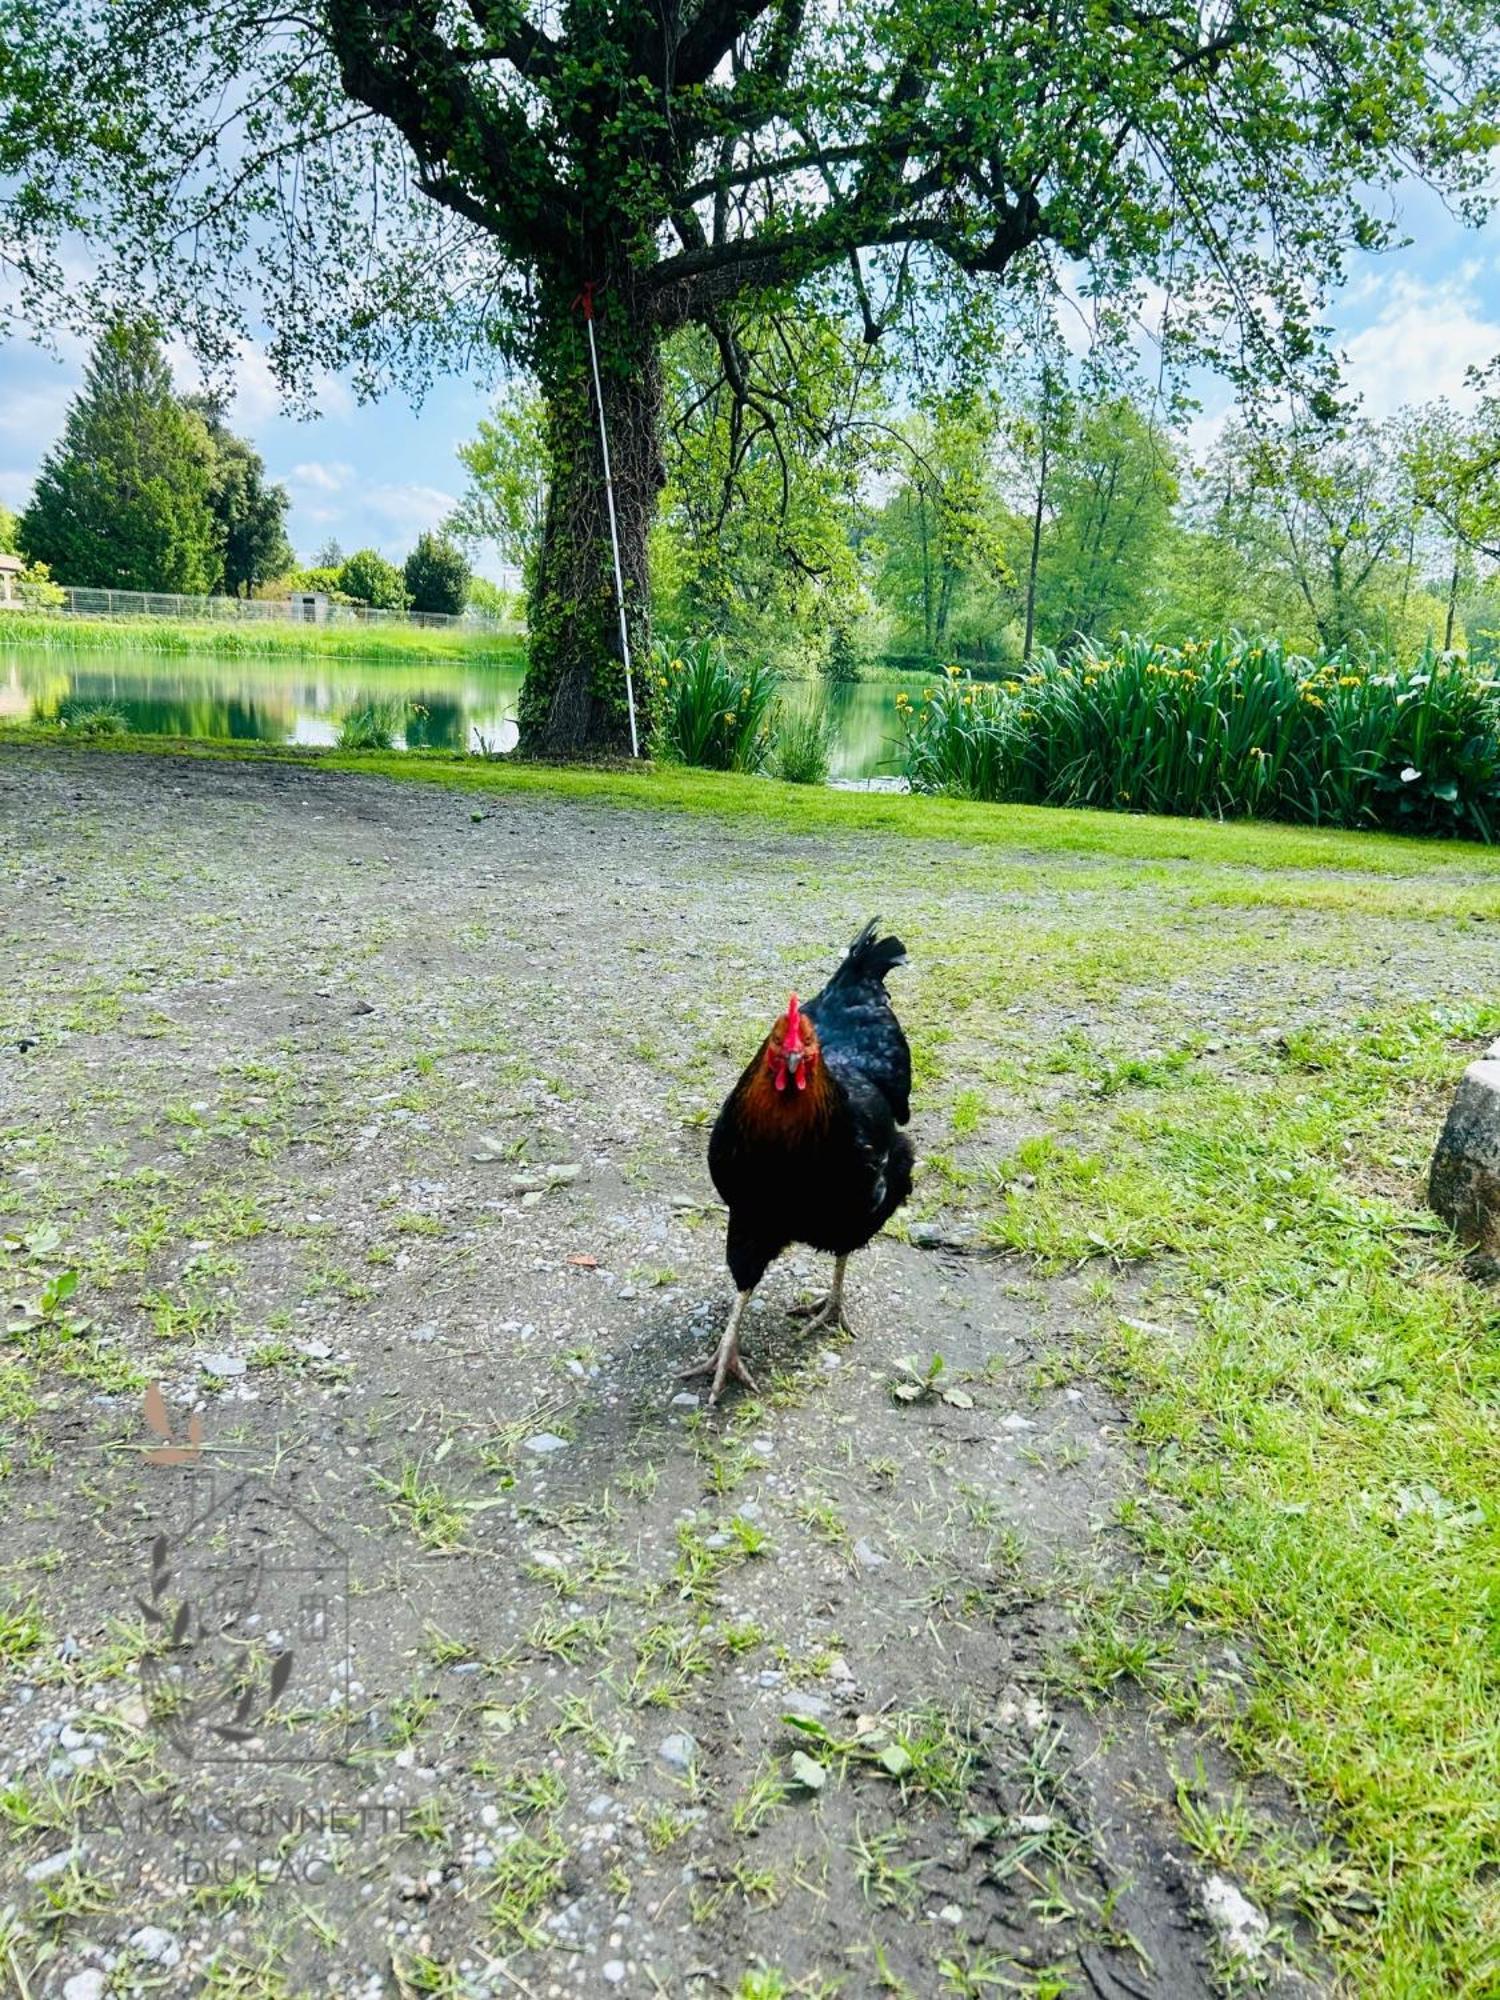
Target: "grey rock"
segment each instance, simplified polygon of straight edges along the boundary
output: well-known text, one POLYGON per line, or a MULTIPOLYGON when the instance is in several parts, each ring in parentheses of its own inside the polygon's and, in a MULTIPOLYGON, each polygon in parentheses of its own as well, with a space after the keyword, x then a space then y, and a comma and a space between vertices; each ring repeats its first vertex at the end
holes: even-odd
POLYGON ((33 1884, 47 1881, 64 1872, 75 1858, 76 1850, 70 1848, 58 1851, 29 1866, 25 1871, 25 1881, 33 1884))
POLYGON ((129 1942, 133 1950, 149 1963, 171 1968, 177 1964, 181 1955, 180 1947, 172 1934, 159 1926, 146 1925, 131 1934, 129 1942))
POLYGON ((221 1353, 200 1356, 199 1364, 203 1371, 219 1379, 228 1379, 243 1376, 247 1370, 247 1363, 244 1358, 221 1353))
POLYGON ((549 1432, 543 1432, 531 1436, 524 1441, 524 1448, 537 1455, 546 1455, 567 1448, 568 1441, 549 1432))
POLYGON ((1269 1935, 1269 1923, 1264 1914, 1226 1877, 1215 1874, 1208 1877, 1203 1884, 1202 1896, 1205 1913, 1229 1955, 1240 1960, 1252 1960, 1260 1955, 1269 1935))
POLYGON ((823 1719, 830 1713, 831 1705, 826 1698, 801 1690, 793 1689, 784 1696, 781 1704, 784 1711, 810 1719, 823 1719))
POLYGON ((101 2000, 105 1992, 107 1976, 104 1971, 96 1968, 89 1968, 68 1978, 62 1987, 62 2000, 101 2000))
POLYGON ((432 1342, 436 1337, 438 1329, 434 1323, 426 1323, 410 1331, 407 1335, 408 1341, 417 1344, 426 1344, 432 1342))
POLYGON ((602 1967, 602 1976, 607 1982, 618 1985, 624 1981, 626 1974, 626 1967, 623 1961, 616 1958, 605 1961, 602 1967))
POLYGON ((690 1734, 679 1732, 664 1737, 658 1747, 658 1757, 671 1768, 687 1772, 696 1763, 698 1747, 696 1741, 690 1734))
POLYGON ((855 1542, 853 1552, 856 1559, 863 1568, 872 1569, 884 1566, 888 1562, 889 1558, 873 1546, 868 1540, 862 1538, 855 1542))
POLYGON ((1470 1065, 1460 1082, 1431 1163, 1428 1191, 1430 1205, 1455 1231, 1461 1240, 1488 1258, 1500 1260, 1500 1042, 1489 1048, 1484 1058, 1470 1065))

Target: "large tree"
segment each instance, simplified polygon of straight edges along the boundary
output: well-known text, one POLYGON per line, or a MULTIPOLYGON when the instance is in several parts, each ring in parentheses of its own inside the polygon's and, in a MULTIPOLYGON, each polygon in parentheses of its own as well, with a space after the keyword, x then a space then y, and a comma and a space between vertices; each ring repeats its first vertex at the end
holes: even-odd
POLYGON ((209 452, 202 422, 177 401, 171 375, 153 330, 141 323, 118 323, 102 334, 86 367, 82 390, 69 409, 62 439, 45 458, 18 530, 23 550, 65 584, 194 594, 212 590, 220 569, 217 525, 209 505, 209 452))
POLYGON ((1037 281, 1050 251, 1083 264, 1105 292, 1142 276, 1171 290, 1174 328, 1245 342, 1254 367, 1273 372, 1313 351, 1318 289, 1351 243, 1382 244, 1393 229, 1382 190, 1413 166, 1466 201, 1479 199, 1500 71, 1492 0, 901 0, 533 0, 118 0, 24 0, 17 45, 47 59, 11 63, 11 104, 0 106, 0 165, 22 160, 0 240, 25 243, 22 303, 45 308, 47 231, 89 222, 115 252, 99 271, 104 292, 148 288, 201 349, 233 343, 224 297, 255 296, 284 376, 349 361, 368 384, 481 344, 533 369, 545 399, 550 482, 521 721, 529 749, 560 754, 621 745, 624 731, 600 465, 577 302, 596 308, 627 590, 638 632, 647 620, 647 535, 660 483, 661 339, 686 322, 706 328, 731 385, 742 376, 737 327, 818 272, 840 271, 871 336, 949 283, 1037 281))

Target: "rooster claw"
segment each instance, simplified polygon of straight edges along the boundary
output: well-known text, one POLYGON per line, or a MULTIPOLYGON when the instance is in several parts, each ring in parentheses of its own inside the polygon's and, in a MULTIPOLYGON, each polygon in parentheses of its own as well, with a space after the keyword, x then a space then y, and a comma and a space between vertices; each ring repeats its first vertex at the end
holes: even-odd
POLYGON ((853 1332, 844 1315, 841 1302, 830 1295, 822 1300, 804 1305, 793 1306, 788 1309, 789 1317, 806 1320, 806 1330, 810 1332, 825 1329, 834 1329, 852 1337, 853 1332))
POLYGON ((758 1385, 735 1349, 726 1355, 721 1352, 699 1363, 694 1364, 680 1371, 678 1380, 689 1380, 707 1375, 713 1377, 708 1399, 709 1408, 716 1406, 728 1378, 732 1377, 752 1394, 759 1394, 758 1385))

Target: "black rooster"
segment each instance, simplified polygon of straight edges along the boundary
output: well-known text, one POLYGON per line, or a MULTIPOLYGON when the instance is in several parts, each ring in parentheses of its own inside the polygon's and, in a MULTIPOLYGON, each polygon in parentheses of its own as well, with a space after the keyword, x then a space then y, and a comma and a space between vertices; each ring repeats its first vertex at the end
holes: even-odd
POLYGON ((878 938, 872 921, 856 936, 832 979, 804 1009, 795 995, 722 1106, 711 1135, 707 1158, 713 1182, 729 1209, 726 1258, 738 1295, 715 1357, 685 1372, 712 1375, 709 1403, 716 1402, 729 1375, 754 1391, 755 1383, 738 1355, 738 1335, 749 1300, 769 1264, 794 1241, 835 1255, 833 1286, 822 1306, 809 1309, 813 1325, 844 1325, 842 1295, 847 1258, 871 1239, 909 1195, 914 1160, 910 1140, 896 1128, 909 1120, 911 1065, 908 1044, 885 991, 885 975, 907 961, 904 946, 894 937, 878 938))

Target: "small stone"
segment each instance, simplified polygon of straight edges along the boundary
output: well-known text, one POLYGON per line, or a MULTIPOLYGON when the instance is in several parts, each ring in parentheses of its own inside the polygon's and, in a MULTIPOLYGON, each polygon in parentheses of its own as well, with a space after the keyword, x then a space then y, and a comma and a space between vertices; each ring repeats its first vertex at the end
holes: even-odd
POLYGON ((599 1795, 590 1801, 586 1809, 588 1818, 597 1820, 606 1817, 612 1809, 614 1802, 609 1795, 599 1795))
POLYGON ((247 1363, 244 1358, 222 1353, 199 1356, 199 1365, 205 1373, 220 1379, 238 1378, 247 1372, 247 1363))
POLYGON ((72 1750, 83 1747, 88 1740, 86 1734, 68 1723, 61 1729, 58 1740, 63 1748, 72 1750))
POLYGON ((1266 1917, 1228 1878, 1218 1874, 1209 1876, 1203 1884, 1202 1897, 1206 1914, 1228 1953, 1243 1960, 1252 1960, 1258 1957, 1268 1938, 1270 1925, 1266 1917))
POLYGON ((549 1432, 543 1432, 528 1437, 524 1442, 524 1448, 538 1455, 545 1455, 568 1448, 568 1441, 549 1432))
POLYGON ((700 1399, 695 1392, 680 1392, 671 1398, 671 1407, 688 1408, 698 1408, 700 1399))
POLYGON ((622 1960, 615 1958, 605 1961, 602 1967, 602 1976, 607 1982, 617 1985, 624 1981, 626 1974, 626 1966, 622 1960))
POLYGON ((432 1323, 426 1323, 411 1330, 406 1336, 409 1342, 416 1344, 426 1344, 431 1342, 437 1337, 438 1327, 432 1323))
POLYGON ((938 1915, 939 1921, 952 1927, 958 1927, 963 1922, 963 1910, 957 1903, 948 1903, 939 1910, 938 1915))
POLYGON ((1013 1410, 1001 1420, 1000 1429, 1015 1434, 1033 1431, 1036 1427, 1035 1423, 1021 1415, 1018 1411, 1013 1410))
POLYGON ((132 1949, 148 1963, 157 1964, 169 1969, 177 1964, 181 1955, 180 1948, 172 1934, 159 1926, 147 1925, 132 1933, 129 1940, 132 1949))
POLYGON ((689 1733, 672 1733, 663 1739, 658 1747, 658 1757, 670 1767, 685 1772, 691 1770, 696 1761, 698 1748, 696 1741, 689 1733))
POLYGON ((62 1987, 62 2000, 101 2000, 106 1990, 107 1975, 104 1971, 94 1968, 89 1968, 68 1978, 62 1987))
POLYGON ((829 1715, 832 1706, 826 1698, 794 1688, 783 1697, 782 1706, 785 1711, 805 1718, 821 1719, 829 1715))
POLYGON ((25 1881, 35 1884, 49 1880, 65 1871, 75 1857, 76 1849, 63 1849, 33 1864, 25 1870, 25 1881))
POLYGON ((873 1569, 885 1566, 889 1558, 873 1546, 868 1540, 862 1538, 855 1542, 853 1552, 856 1559, 863 1568, 873 1569))

